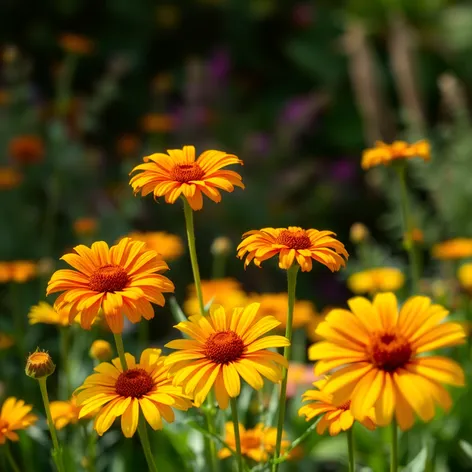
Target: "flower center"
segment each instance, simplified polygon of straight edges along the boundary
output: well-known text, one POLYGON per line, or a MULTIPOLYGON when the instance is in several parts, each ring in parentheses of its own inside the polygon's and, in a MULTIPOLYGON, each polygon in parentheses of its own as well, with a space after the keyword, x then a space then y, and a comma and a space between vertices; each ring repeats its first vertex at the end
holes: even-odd
POLYGON ((305 230, 283 230, 277 238, 276 241, 277 244, 285 245, 291 249, 307 249, 311 247, 312 243, 305 230))
POLYGON ((350 409, 351 400, 349 400, 344 403, 336 407, 339 409, 345 410, 345 411, 350 409))
POLYGON ((154 386, 153 378, 143 369, 139 368, 133 368, 135 369, 130 369, 120 374, 115 385, 115 390, 118 395, 125 397, 141 398, 144 395, 151 391, 154 386))
POLYGON ((378 368, 388 372, 392 372, 406 364, 411 358, 413 351, 408 341, 402 335, 383 333, 373 338, 372 346, 370 354, 373 364, 377 366, 378 368))
POLYGON ((122 290, 127 284, 129 280, 127 272, 120 266, 111 264, 106 265, 101 267, 92 274, 89 279, 89 288, 94 291, 99 292, 113 292, 122 290))
POLYGON ((207 339, 205 346, 205 356, 218 364, 226 364, 232 361, 239 359, 244 350, 244 342, 235 332, 231 331, 216 332, 207 339))
POLYGON ((178 165, 174 166, 170 172, 170 176, 172 180, 183 183, 186 183, 190 181, 201 180, 205 173, 197 163, 182 165, 178 165))

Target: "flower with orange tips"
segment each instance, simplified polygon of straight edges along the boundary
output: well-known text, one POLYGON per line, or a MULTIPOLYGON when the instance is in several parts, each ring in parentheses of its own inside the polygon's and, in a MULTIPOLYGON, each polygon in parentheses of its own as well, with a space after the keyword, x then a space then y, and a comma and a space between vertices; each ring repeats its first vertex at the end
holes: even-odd
POLYGON ((88 38, 80 35, 67 33, 69 34, 63 34, 59 39, 59 43, 62 48, 67 52, 79 55, 86 55, 91 54, 94 48, 94 43, 88 38))
MULTIPOLYGON (((330 435, 334 436, 349 429, 353 426, 355 419, 350 410, 350 406, 351 402, 349 400, 343 404, 339 404, 334 402, 332 394, 324 391, 323 388, 326 385, 327 379, 322 379, 312 383, 316 390, 307 390, 302 396, 302 401, 308 403, 301 407, 298 412, 299 416, 306 416, 306 421, 310 421, 319 415, 323 415, 316 427, 317 433, 321 435, 328 429, 330 435)), ((364 426, 370 430, 375 429, 375 420, 373 408, 371 409, 361 422, 364 426)))
POLYGON ((299 227, 289 227, 287 228, 264 228, 260 230, 253 230, 243 234, 243 240, 237 248, 240 260, 246 257, 244 265, 245 269, 252 260, 258 268, 264 260, 279 255, 279 268, 288 269, 295 263, 299 264, 303 272, 312 271, 312 259, 326 266, 333 272, 345 266, 348 254, 343 244, 334 238, 335 234, 330 231, 320 231, 313 229, 305 230, 299 227))
POLYGON ((184 252, 184 246, 182 240, 179 236, 162 231, 156 232, 132 232, 127 236, 135 240, 144 241, 147 247, 157 252, 159 257, 167 261, 174 260, 180 257, 184 252))
POLYGON ((174 385, 182 385, 185 394, 193 397, 196 406, 200 408, 213 386, 220 409, 226 409, 230 399, 239 396, 241 385, 241 376, 254 390, 260 390, 263 386, 262 376, 277 384, 282 378, 282 366, 288 367, 288 363, 280 354, 267 350, 271 348, 287 346, 289 342, 285 337, 274 335, 261 337, 281 323, 269 315, 256 321, 259 304, 254 303, 242 308, 235 308, 232 313, 228 313, 220 306, 211 308, 209 316, 195 315, 175 326, 179 330, 191 338, 171 341, 165 346, 179 351, 169 354, 165 364, 171 366, 169 371, 173 378, 174 385))
POLYGON ((347 285, 352 292, 356 294, 360 294, 395 291, 399 290, 404 284, 405 278, 403 274, 399 269, 390 267, 379 267, 355 273, 350 276, 347 281, 347 285))
POLYGON ((425 161, 429 161, 431 157, 431 154, 429 142, 424 139, 413 144, 409 144, 404 141, 395 141, 391 144, 387 144, 381 141, 377 141, 374 148, 366 149, 363 153, 361 167, 365 170, 378 165, 385 165, 397 160, 411 159, 415 157, 419 157, 425 161))
POLYGON ((432 248, 432 257, 436 259, 445 260, 456 260, 465 258, 472 257, 472 238, 455 238, 439 243, 435 244, 432 248))
POLYGON ((184 146, 183 149, 168 150, 168 154, 158 153, 143 158, 145 163, 135 167, 130 174, 140 171, 130 179, 130 183, 135 194, 141 193, 143 197, 153 192, 155 198, 165 196, 165 202, 173 204, 182 194, 193 210, 200 210, 203 205, 203 194, 218 204, 221 200, 220 188, 231 193, 236 185, 244 189, 241 176, 236 172, 228 170, 222 170, 225 166, 244 163, 235 156, 221 151, 211 150, 205 151, 195 160, 195 146, 184 146))
POLYGON ((32 409, 32 405, 27 405, 23 400, 19 400, 13 397, 5 399, 0 411, 0 444, 5 444, 7 439, 11 441, 19 441, 19 437, 16 431, 26 429, 37 421, 37 416, 30 413, 32 409))
POLYGON ((370 408, 375 407, 376 425, 384 426, 390 423, 394 414, 401 429, 406 431, 414 424, 414 412, 425 422, 432 420, 435 414, 435 404, 439 404, 446 412, 453 404, 450 395, 442 384, 464 386, 464 374, 460 366, 448 358, 425 354, 438 348, 448 347, 464 343, 465 333, 459 323, 443 322, 449 312, 440 305, 433 304, 428 297, 416 296, 409 298, 399 310, 396 297, 392 292, 375 295, 373 302, 361 297, 352 298, 347 302, 351 310, 333 309, 318 327, 316 332, 325 340, 310 346, 309 359, 315 361, 315 376, 337 369, 324 386, 323 391, 332 395, 338 405, 351 400, 350 409, 356 419, 363 421, 369 414, 370 408))
POLYGON ((39 162, 43 159, 45 152, 43 140, 39 136, 31 135, 24 135, 22 136, 18 136, 10 140, 8 147, 8 154, 17 162, 21 164, 30 164, 39 162))
POLYGON ((167 423, 172 423, 175 418, 173 409, 185 411, 192 406, 187 397, 183 395, 181 386, 172 386, 172 380, 168 374, 168 369, 165 365, 165 356, 161 356, 161 350, 149 348, 142 352, 139 363, 136 362, 135 357, 128 353, 125 354, 128 370, 123 370, 119 358, 113 359, 112 363, 104 362, 95 367, 95 374, 90 375, 76 391, 77 403, 81 408, 78 418, 82 418, 99 409, 95 417, 94 428, 101 437, 110 428, 116 418, 121 416, 121 426, 124 436, 128 438, 132 437, 136 431, 141 413, 154 430, 163 429, 162 417, 167 423))
POLYGON ((163 293, 174 291, 174 285, 169 279, 158 273, 168 269, 167 264, 158 258, 155 251, 147 249, 144 242, 124 238, 110 249, 104 241, 96 242, 90 247, 82 245, 74 247, 75 253, 66 254, 61 258, 77 270, 63 269, 55 272, 48 283, 47 294, 63 292, 56 300, 55 307, 59 310, 65 307, 70 310, 69 317, 70 323, 80 312, 82 329, 90 329, 93 321, 101 307, 112 333, 122 333, 125 315, 133 324, 139 322, 143 316, 147 321, 155 316, 151 302, 161 306, 165 304, 163 293))

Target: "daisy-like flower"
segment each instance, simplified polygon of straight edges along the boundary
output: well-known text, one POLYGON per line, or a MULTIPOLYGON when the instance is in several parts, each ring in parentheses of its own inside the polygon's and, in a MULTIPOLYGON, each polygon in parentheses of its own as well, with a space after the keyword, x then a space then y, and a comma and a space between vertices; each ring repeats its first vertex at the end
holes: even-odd
POLYGON ((348 287, 353 293, 358 294, 383 292, 398 291, 404 284, 405 279, 403 274, 399 269, 388 267, 383 267, 381 268, 375 268, 363 271, 353 274, 348 278, 347 283, 348 287))
POLYGON ((32 405, 27 405, 23 400, 19 400, 13 397, 9 397, 4 402, 0 411, 0 444, 5 444, 6 440, 18 441, 19 437, 16 431, 26 429, 37 421, 37 416, 30 413, 32 409, 32 405))
POLYGON ((157 252, 159 257, 167 261, 174 260, 181 256, 184 252, 184 246, 180 237, 176 235, 165 232, 131 232, 128 236, 135 240, 144 241, 149 249, 151 249, 157 252))
POLYGON ((377 294, 373 302, 361 297, 352 298, 348 302, 351 311, 340 309, 333 309, 316 330, 325 340, 309 347, 309 359, 317 361, 314 374, 319 375, 337 368, 322 391, 333 394, 337 405, 351 400, 350 408, 355 418, 361 421, 367 417, 371 408, 375 407, 376 423, 381 426, 389 424, 394 413, 401 429, 406 430, 414 424, 414 411, 425 423, 435 416, 435 403, 439 404, 444 410, 449 410, 452 403, 450 395, 441 384, 464 386, 464 374, 460 366, 448 358, 424 354, 438 348, 457 345, 464 342, 465 332, 459 324, 450 322, 441 323, 449 312, 440 305, 432 304, 428 297, 416 296, 409 298, 399 311, 394 293, 377 294))
MULTIPOLYGON (((76 397, 73 396, 70 400, 66 401, 54 401, 50 403, 50 407, 51 415, 55 428, 59 430, 63 428, 69 424, 76 424, 79 420, 79 416, 81 407, 77 405, 76 397)), ((91 418, 95 415, 96 411, 92 411, 87 415, 83 418, 91 418)))
MULTIPOLYGON (((302 401, 308 403, 301 407, 298 412, 299 416, 305 416, 307 422, 320 415, 323 415, 316 428, 317 433, 321 435, 328 429, 330 435, 333 436, 338 434, 351 428, 355 420, 350 410, 350 401, 340 404, 333 402, 333 394, 322 391, 327 381, 326 378, 313 382, 314 390, 307 390, 302 396, 302 401)), ((361 422, 367 428, 371 430, 375 429, 375 421, 373 407, 361 422)))
POLYGON ((432 256, 437 259, 444 260, 456 260, 465 258, 472 257, 472 238, 455 238, 434 245, 432 249, 432 256))
POLYGON ((385 165, 391 163, 392 161, 408 159, 419 157, 425 161, 429 161, 431 157, 430 145, 427 140, 422 140, 410 145, 404 141, 395 141, 391 144, 387 144, 381 141, 377 141, 375 148, 366 149, 363 153, 361 167, 365 170, 378 165, 385 165))
POLYGON ((185 146, 181 149, 168 150, 168 154, 158 153, 148 156, 143 159, 145 163, 137 166, 132 170, 131 174, 138 171, 142 171, 132 177, 130 183, 135 194, 140 193, 144 196, 153 193, 155 198, 165 196, 166 203, 175 203, 181 194, 185 197, 193 210, 200 210, 203 205, 203 195, 218 203, 221 199, 220 189, 230 192, 237 186, 244 189, 241 176, 236 172, 228 170, 222 170, 225 166, 243 163, 237 156, 220 151, 212 150, 205 151, 195 160, 195 146, 185 146))
POLYGON ((345 266, 348 254, 343 244, 334 238, 335 234, 330 231, 320 231, 313 229, 305 230, 299 227, 290 227, 286 228, 264 228, 260 230, 253 230, 243 234, 243 240, 237 248, 240 260, 246 257, 244 265, 245 269, 252 260, 258 268, 262 262, 274 256, 279 255, 279 268, 288 270, 294 262, 298 263, 304 272, 312 270, 312 259, 326 266, 333 272, 345 266))
POLYGON ((128 369, 123 371, 119 358, 113 359, 111 363, 104 362, 95 367, 96 373, 88 377, 76 391, 77 403, 81 408, 79 415, 79 419, 84 417, 99 408, 98 412, 95 417, 94 428, 101 437, 111 426, 116 418, 121 416, 121 426, 124 436, 128 438, 134 436, 139 420, 140 410, 146 420, 154 430, 163 429, 162 417, 169 423, 174 421, 174 409, 186 411, 191 405, 190 401, 182 392, 181 387, 172 385, 172 380, 168 374, 168 368, 164 364, 165 356, 161 356, 161 350, 149 348, 142 352, 139 363, 135 362, 135 357, 128 353, 125 353, 128 369))
POLYGON ((41 301, 36 305, 32 306, 28 315, 29 322, 31 325, 41 323, 48 324, 52 324, 65 327, 69 325, 69 310, 67 306, 57 309, 46 302, 41 301))
MULTIPOLYGON (((242 455, 257 462, 266 462, 275 449, 277 428, 271 427, 266 427, 264 424, 260 423, 251 429, 247 429, 241 424, 239 424, 239 430, 242 455)), ((234 431, 234 426, 232 422, 227 422, 225 426, 225 443, 234 451, 236 451, 236 445, 234 431)), ((218 453, 218 457, 223 459, 231 456, 231 451, 227 448, 223 448, 218 453)), ((285 450, 291 443, 285 439, 282 442, 282 455, 285 450)))
POLYGON ((263 387, 263 376, 277 384, 282 378, 282 370, 279 365, 288 367, 287 361, 279 354, 267 349, 289 345, 289 341, 284 337, 276 335, 260 337, 280 324, 274 317, 265 317, 256 321, 259 304, 253 303, 244 308, 237 308, 227 314, 221 306, 211 308, 209 316, 205 317, 200 315, 190 316, 189 321, 181 322, 175 327, 192 338, 171 341, 166 347, 180 350, 169 355, 165 363, 170 366, 170 373, 174 375, 174 385, 182 385, 185 393, 193 397, 196 406, 200 408, 213 385, 218 403, 223 410, 228 407, 229 397, 236 398, 240 392, 240 376, 257 391, 263 387))
POLYGON ((163 306, 165 302, 163 292, 174 292, 174 285, 169 279, 157 273, 168 269, 167 264, 158 258, 155 251, 147 249, 144 242, 133 241, 129 238, 123 238, 118 244, 109 248, 105 241, 95 242, 90 249, 82 244, 74 248, 75 253, 66 254, 61 258, 77 270, 62 269, 55 272, 48 284, 47 293, 64 292, 56 299, 55 306, 59 311, 66 306, 69 311, 69 319, 70 323, 80 312, 82 328, 89 329, 100 308, 102 309, 112 333, 121 333, 123 329, 124 315, 133 323, 139 322, 143 316, 147 321, 155 316, 151 302, 163 306))

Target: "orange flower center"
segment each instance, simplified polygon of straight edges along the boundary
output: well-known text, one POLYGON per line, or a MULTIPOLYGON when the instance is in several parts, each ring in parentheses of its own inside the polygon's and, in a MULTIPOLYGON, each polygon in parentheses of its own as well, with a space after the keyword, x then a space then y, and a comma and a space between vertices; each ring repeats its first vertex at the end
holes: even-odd
POLYGON ((178 165, 174 166, 170 172, 171 181, 172 180, 183 183, 186 183, 190 181, 201 180, 205 173, 197 163, 182 165, 178 165))
POLYGON ((117 265, 108 264, 101 267, 90 276, 89 283, 89 288, 94 291, 99 292, 113 292, 122 290, 127 284, 129 280, 128 274, 122 267, 117 265))
POLYGON ((240 358, 244 350, 244 342, 234 331, 224 331, 212 334, 207 340, 205 346, 205 356, 218 364, 226 364, 232 361, 234 361, 240 358))
POLYGON ((410 359, 413 352, 409 342, 402 336, 397 334, 382 334, 377 336, 373 339, 371 351, 371 360, 378 368, 388 372, 392 372, 406 364, 410 359))
POLYGON ((351 401, 352 400, 349 400, 344 403, 336 407, 339 409, 345 410, 345 411, 350 409, 351 401))
POLYGON ((120 374, 115 385, 115 390, 118 395, 126 397, 140 398, 152 390, 154 386, 153 378, 143 369, 139 368, 133 368, 135 369, 130 369, 120 374))
POLYGON ((289 230, 283 230, 277 238, 276 241, 277 244, 285 245, 291 249, 306 249, 310 248, 312 244, 310 239, 307 234, 306 231, 302 230, 291 231, 289 230))

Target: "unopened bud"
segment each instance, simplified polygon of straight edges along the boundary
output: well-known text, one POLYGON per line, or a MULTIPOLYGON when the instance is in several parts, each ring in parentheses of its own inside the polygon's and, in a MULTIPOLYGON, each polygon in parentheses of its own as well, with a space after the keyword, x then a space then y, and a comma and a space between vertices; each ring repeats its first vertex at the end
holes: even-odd
POLYGON ((37 379, 45 378, 54 373, 55 369, 55 365, 53 362, 51 357, 48 352, 37 349, 34 353, 30 354, 27 360, 25 371, 26 375, 32 378, 37 379))
POLYGON ((355 244, 357 244, 364 241, 368 238, 369 234, 369 231, 367 227, 362 223, 357 222, 353 224, 350 229, 350 240, 355 244))
POLYGON ((113 350, 111 344, 107 341, 99 339, 94 341, 91 346, 89 352, 90 357, 99 361, 103 362, 107 361, 111 359, 113 355, 113 350))

